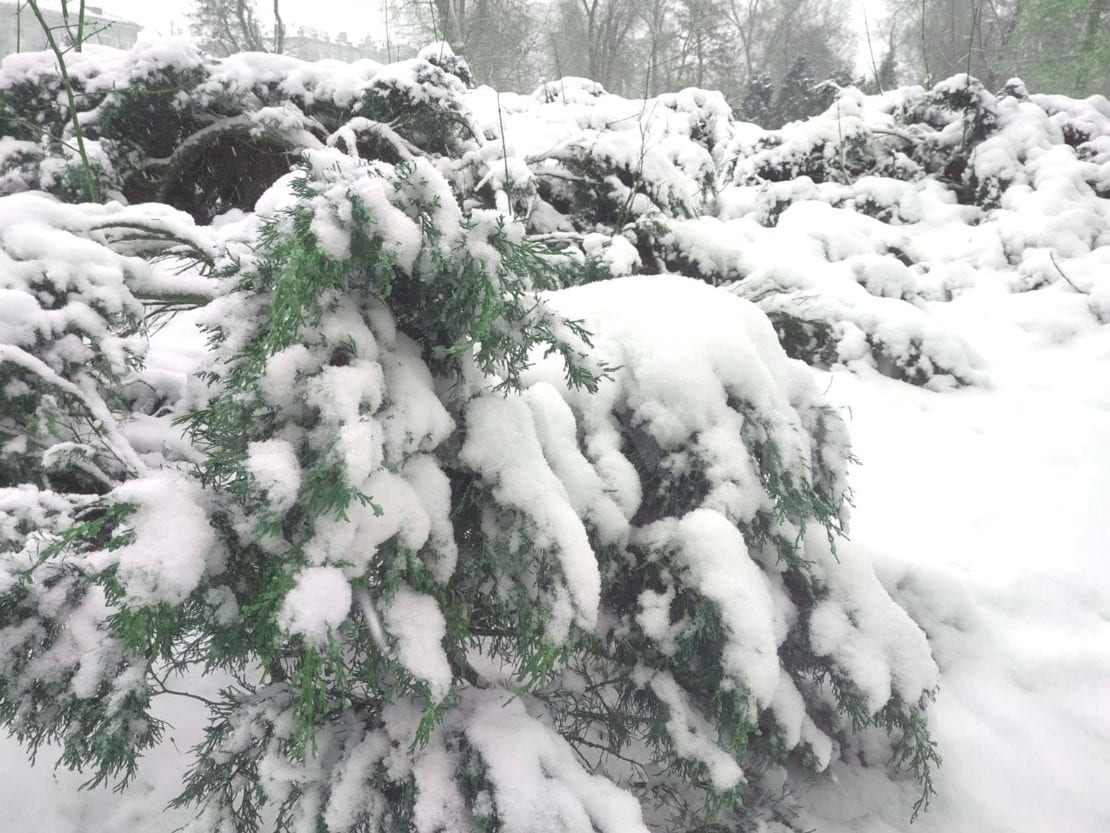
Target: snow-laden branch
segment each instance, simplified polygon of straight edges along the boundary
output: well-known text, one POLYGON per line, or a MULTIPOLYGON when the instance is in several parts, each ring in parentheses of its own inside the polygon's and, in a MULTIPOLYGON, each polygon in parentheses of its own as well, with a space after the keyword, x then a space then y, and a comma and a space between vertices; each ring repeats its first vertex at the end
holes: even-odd
POLYGON ((0 343, 0 363, 10 363, 38 376, 44 383, 76 401, 94 421, 94 425, 101 435, 108 449, 119 462, 136 473, 144 471, 146 467, 133 448, 117 427, 117 419, 98 395, 91 394, 61 376, 44 362, 16 345, 0 343))

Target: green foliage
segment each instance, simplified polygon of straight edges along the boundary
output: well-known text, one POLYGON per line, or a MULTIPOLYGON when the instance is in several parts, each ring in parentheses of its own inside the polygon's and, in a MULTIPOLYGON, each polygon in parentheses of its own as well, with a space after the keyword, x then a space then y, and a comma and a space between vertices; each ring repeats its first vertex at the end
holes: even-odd
MULTIPOLYGON (((534 294, 537 288, 567 280, 539 247, 519 240, 504 221, 477 217, 456 231, 442 226, 442 207, 429 187, 427 166, 354 166, 349 175, 389 187, 394 211, 401 209, 423 236, 422 256, 415 264, 399 263, 384 227, 395 219, 376 214, 353 186, 343 199, 349 202, 350 253, 341 257, 323 247, 315 231, 319 199, 334 186, 333 174, 305 167, 293 186, 298 199, 289 210, 266 221, 251 268, 228 264, 229 274, 237 275, 237 292, 252 299, 250 333, 217 325, 210 333, 217 353, 233 337, 236 347, 207 379, 215 394, 206 405, 183 418, 186 430, 207 456, 200 477, 227 505, 215 517, 228 551, 228 571, 240 614, 233 633, 206 621, 201 625, 211 632, 211 663, 239 674, 242 704, 215 721, 182 801, 240 807, 234 817, 247 830, 257 819, 250 793, 226 800, 208 792, 228 774, 223 767, 203 762, 259 695, 243 676, 256 661, 262 665, 270 690, 285 698, 295 729, 280 741, 282 754, 297 762, 315 754, 320 728, 348 707, 374 712, 399 699, 428 696, 428 688, 388 654, 378 653, 366 620, 355 620, 334 634, 326 649, 281 634, 274 621, 322 521, 348 522, 356 506, 383 512, 348 470, 342 434, 310 404, 294 409, 275 404, 263 391, 269 361, 285 351, 306 346, 325 361, 316 373, 366 360, 355 340, 337 338, 323 322, 349 308, 364 316, 388 303, 393 319, 422 349, 443 376, 461 381, 473 365, 508 391, 517 387, 528 356, 543 346, 565 357, 569 384, 595 389, 598 369, 582 363, 589 335, 578 325, 547 314, 534 294), (303 474, 295 505, 283 512, 271 505, 246 466, 251 443, 300 433, 297 454, 303 474), (473 240, 484 231, 484 242, 498 255, 496 270, 473 254, 473 240), (231 520, 244 513, 255 520, 248 528, 231 520)), ((544 640, 544 621, 533 597, 500 599, 483 588, 493 578, 536 572, 535 588, 549 587, 534 553, 500 544, 477 529, 466 532, 464 502, 457 511, 457 536, 469 567, 445 587, 434 582, 422 557, 393 542, 380 548, 355 590, 385 600, 404 586, 432 595, 448 616, 445 650, 460 668, 477 631, 513 634, 502 644, 525 686, 546 681, 558 656, 544 640)), ((418 746, 439 721, 443 703, 429 700, 414 742, 418 746)), ((310 370, 297 384, 312 386, 310 370)), ((523 581, 514 586, 532 594, 523 581)))
MULTIPOLYGON (((117 295, 109 266, 107 281, 95 270, 89 275, 64 267, 46 268, 31 245, 21 251, 27 262, 13 265, 7 279, 10 302, 32 319, 28 324, 29 336, 20 343, 0 346, 0 443, 5 447, 0 463, 0 486, 26 483, 70 493, 99 493, 109 489, 114 479, 132 463, 120 455, 120 448, 107 434, 105 422, 126 411, 121 396, 123 380, 140 361, 140 345, 136 337, 141 325, 142 308, 131 294, 117 295), (48 316, 53 328, 35 327, 34 319, 48 316)), ((61 241, 70 244, 77 238, 63 234, 61 241)), ((7 259, 6 245, 0 252, 7 259)))
POLYGON ((39 76, 34 79, 21 79, 0 89, 0 135, 9 136, 18 140, 34 142, 45 136, 59 142, 63 137, 67 122, 67 111, 61 102, 63 95, 60 76, 53 75, 48 77, 39 76))
MULTIPOLYGON (((304 130, 288 128, 297 121, 324 136, 359 116, 387 125, 424 152, 455 153, 476 136, 458 99, 465 88, 458 78, 431 62, 413 62, 408 73, 362 80, 360 94, 353 99, 314 90, 325 82, 316 75, 303 80, 301 92, 292 95, 282 90, 279 78, 268 76, 243 82, 212 59, 190 50, 168 61, 158 56, 126 64, 125 74, 111 85, 87 82, 96 79, 96 68, 84 65, 69 81, 75 92, 73 108, 58 104, 64 93, 61 75, 16 77, 0 87, 0 132, 39 146, 36 156, 7 156, 0 161, 0 174, 21 169, 24 180, 72 202, 87 198, 88 176, 107 193, 120 193, 133 202, 156 200, 189 212, 202 223, 232 208, 249 210, 265 190, 287 171, 305 144, 304 130), (277 107, 297 117, 268 124, 253 120, 263 107, 277 107), (72 136, 75 115, 90 143, 87 162, 72 136), (70 170, 59 176, 59 161, 70 170)), ((384 143, 375 149, 384 158, 400 162, 384 143)), ((218 19, 227 9, 200 11, 218 19)))
POLYGON ((906 123, 921 122, 938 131, 954 123, 960 124, 959 143, 954 148, 950 140, 923 143, 916 148, 915 157, 926 171, 933 174, 951 186, 962 203, 980 205, 987 208, 996 207, 1004 184, 996 179, 980 181, 971 163, 976 147, 996 132, 998 125, 998 110, 996 101, 977 79, 964 75, 951 78, 937 85, 928 93, 904 106, 897 117, 906 123))
POLYGON ((838 358, 834 328, 825 321, 807 319, 784 311, 770 313, 769 317, 774 325, 781 344, 788 355, 819 368, 829 368, 836 362, 838 358))
MULTIPOLYGON (((111 601, 104 588, 112 582, 111 574, 96 576, 55 556, 79 543, 103 540, 105 533, 129 513, 128 506, 88 509, 87 519, 57 538, 8 590, 0 594, 0 631, 17 638, 17 643, 6 646, 0 677, 0 721, 34 756, 45 743, 60 747, 59 764, 89 773, 88 788, 113 783, 122 790, 135 775, 141 752, 159 743, 166 724, 150 715, 152 689, 146 680, 153 657, 123 640, 102 645, 94 622, 111 601), (53 655, 77 648, 89 656, 60 674, 53 670, 53 655), (55 600, 49 607, 43 605, 44 596, 55 600)), ((112 625, 116 637, 127 634, 128 624, 118 616, 112 625)), ((126 540, 124 536, 109 545, 110 549, 126 540)))

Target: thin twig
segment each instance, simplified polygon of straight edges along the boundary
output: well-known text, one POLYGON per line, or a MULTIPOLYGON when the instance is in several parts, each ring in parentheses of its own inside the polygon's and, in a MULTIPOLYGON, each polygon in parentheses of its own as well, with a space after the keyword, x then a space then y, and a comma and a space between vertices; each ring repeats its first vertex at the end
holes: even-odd
POLYGON ((199 695, 187 692, 183 692, 170 689, 163 683, 159 680, 157 680, 159 688, 157 692, 171 695, 190 698, 203 703, 212 708, 216 708, 221 704, 199 695))
POLYGON ((866 7, 866 1, 862 5, 863 19, 869 56, 875 80, 876 86, 880 93, 884 93, 879 75, 879 71, 875 59, 866 7))
POLYGON ((1074 283, 1062 269, 1055 258, 1054 252, 1050 250, 1049 255, 1051 261, 1054 267, 1064 280, 1066 282, 1078 293, 1090 296, 1090 291, 1084 291, 1074 283))
POLYGON ((18 115, 18 111, 15 110, 4 101, 0 101, 0 107, 4 108, 15 115, 9 118, 9 120, 36 131, 41 135, 49 139, 58 141, 64 147, 72 152, 77 153, 77 148, 60 138, 54 135, 46 128, 41 125, 26 119, 18 115))
MULTIPOLYGON (((84 36, 84 40, 88 40, 111 28, 112 24, 108 23, 98 28, 93 30, 84 36)), ((72 51, 82 52, 76 41, 72 46, 68 47, 64 50, 64 54, 67 54, 72 51)))
POLYGON ((95 176, 86 150, 83 131, 78 116, 76 98, 63 53, 59 46, 38 5, 38 0, 27 0, 45 35, 51 49, 55 55, 67 97, 69 111, 80 156, 85 174, 87 196, 91 202, 101 202, 101 197, 99 183, 95 176))
POLYGON ((623 755, 604 745, 593 742, 579 736, 567 739, 571 746, 576 748, 580 745, 597 750, 606 755, 611 756, 626 763, 636 770, 646 775, 647 770, 643 763, 623 755))
POLYGON ((922 140, 918 137, 910 133, 894 128, 889 128, 878 126, 868 125, 867 129, 870 132, 885 135, 889 135, 895 137, 912 144, 920 144, 922 140))
POLYGON ((841 164, 843 177, 848 185, 854 184, 854 180, 849 172, 846 158, 846 154, 843 134, 841 122, 840 103, 840 95, 841 91, 838 87, 837 93, 836 104, 837 124, 839 153, 841 164))
POLYGON ((973 1, 972 8, 972 15, 971 26, 969 34, 966 71, 967 82, 970 87, 972 62, 972 58, 974 51, 974 42, 981 6, 973 1))
POLYGON ((510 186, 510 177, 509 172, 507 147, 500 96, 499 90, 496 95, 500 133, 503 155, 506 193, 507 197, 510 186))

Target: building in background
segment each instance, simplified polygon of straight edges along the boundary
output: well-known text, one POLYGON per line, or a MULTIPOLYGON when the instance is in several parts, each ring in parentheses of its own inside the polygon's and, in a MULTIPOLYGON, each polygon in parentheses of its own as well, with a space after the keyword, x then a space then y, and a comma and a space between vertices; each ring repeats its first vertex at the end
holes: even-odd
POLYGON ((287 34, 285 41, 285 53, 307 61, 314 61, 324 59, 334 59, 349 62, 367 58, 384 63, 412 57, 416 55, 416 49, 404 44, 392 44, 388 47, 384 44, 374 42, 368 37, 356 44, 350 41, 346 33, 339 33, 334 39, 330 34, 306 27, 298 27, 296 34, 287 34))
MULTIPOLYGON (((47 39, 38 21, 25 0, 0 0, 0 57, 19 51, 39 51, 47 48, 47 39)), ((141 27, 137 23, 105 13, 98 6, 85 6, 85 42, 127 49, 136 42, 141 27)), ((54 32, 59 44, 68 43, 70 39, 64 30, 64 21, 60 8, 39 5, 42 14, 49 26, 59 28, 54 32)), ((71 11, 70 18, 71 25, 75 25, 76 13, 71 11)))
MULTIPOLYGON (((367 37, 357 43, 351 41, 345 32, 336 36, 310 27, 297 27, 295 35, 291 30, 285 40, 284 53, 308 61, 334 59, 348 62, 369 58, 383 63, 414 57, 418 50, 406 44, 388 44, 376 42, 367 37)), ((47 48, 46 37, 26 0, 0 0, 0 57, 17 52, 41 51, 47 48)), ((106 13, 98 6, 86 6, 85 29, 86 42, 126 49, 134 45, 142 28, 138 23, 106 13)), ((58 27, 55 33, 60 45, 69 42, 60 8, 39 3, 42 13, 50 27, 58 27)), ((187 30, 183 31, 171 25, 171 35, 187 34, 187 30)), ((70 12, 71 25, 75 23, 76 13, 70 12)))

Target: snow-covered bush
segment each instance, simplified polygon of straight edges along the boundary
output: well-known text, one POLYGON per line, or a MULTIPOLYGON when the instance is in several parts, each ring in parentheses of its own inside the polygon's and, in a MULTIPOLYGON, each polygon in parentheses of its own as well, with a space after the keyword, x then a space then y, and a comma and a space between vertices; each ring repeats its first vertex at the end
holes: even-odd
POLYGON ((101 493, 136 469, 136 459, 115 426, 127 412, 125 388, 146 347, 141 335, 146 311, 140 299, 169 304, 186 300, 176 290, 203 302, 208 291, 202 279, 185 280, 172 287, 139 254, 155 255, 172 251, 204 260, 209 255, 197 245, 191 220, 164 206, 152 211, 111 206, 67 207, 41 194, 29 193, 5 197, 0 204, 0 401, 0 472, 5 483, 28 483, 62 492, 101 493))
MULTIPOLYGON (((313 147, 352 119, 361 118, 400 129, 413 144, 438 153, 457 151, 460 139, 472 132, 459 101, 465 85, 435 64, 421 58, 385 67, 372 62, 309 64, 282 56, 236 55, 219 62, 202 54, 187 41, 145 40, 128 53, 96 48, 66 61, 78 95, 78 110, 102 192, 135 201, 157 199, 188 211, 203 222, 231 208, 249 209, 266 188, 288 170, 304 147, 313 147)), ((45 54, 27 53, 6 58, 0 73, 0 126, 5 134, 28 144, 0 149, 1 193, 36 187, 69 199, 82 198, 72 179, 58 174, 63 161, 67 170, 76 165, 68 109, 58 104, 61 81, 55 66, 45 54)))
MULTIPOLYGON (((169 282, 136 253, 206 259, 190 220, 167 207, 69 206, 40 193, 0 197, 0 566, 0 719, 33 750, 48 741, 60 744, 62 760, 75 768, 95 761, 89 775, 94 784, 133 770, 136 755, 159 739, 162 724, 149 716, 149 687, 141 677, 147 663, 122 630, 105 628, 120 590, 114 574, 67 559, 64 553, 70 539, 105 541, 139 494, 154 495, 155 481, 134 480, 149 469, 123 430, 135 372, 145 352, 146 301, 164 305, 211 297, 202 277, 169 282), (110 491, 116 503, 104 505, 98 500, 110 491)), ((170 510, 197 511, 179 499, 170 510)), ((127 563, 126 547, 115 555, 127 563)))
POLYGON ((846 437, 840 418, 823 405, 805 368, 785 358, 764 315, 746 302, 684 277, 628 278, 538 295, 555 261, 523 240, 520 224, 488 211, 462 216, 444 178, 424 160, 398 168, 323 149, 268 194, 257 216, 242 220, 223 266, 227 288, 204 312, 215 345, 204 392, 181 418, 205 459, 196 480, 185 470, 136 468, 63 534, 37 530, 49 550, 34 563, 26 543, 5 559, 3 716, 25 740, 64 739, 66 763, 92 768, 96 779, 128 776, 136 753, 159 739, 161 727, 148 713, 168 674, 216 668, 230 677, 179 801, 201 805, 200 829, 252 829, 270 822, 344 830, 404 823, 423 829, 685 828, 789 813, 774 801, 782 766, 822 771, 854 731, 873 723, 893 730, 896 751, 926 779, 935 757, 921 711, 937 680, 922 634, 882 591, 868 565, 835 542, 844 521, 846 437), (661 355, 667 328, 681 336, 661 355))
MULTIPOLYGON (((465 206, 513 211, 531 239, 561 249, 582 277, 675 271, 717 283, 746 280, 753 270, 789 266, 804 277, 767 294, 767 284, 737 289, 773 315, 793 356, 892 373, 903 380, 938 387, 983 381, 973 349, 932 320, 930 309, 959 293, 958 262, 970 248, 985 260, 1000 250, 1009 265, 1066 238, 1060 259, 1079 257, 1099 247, 1103 213, 1064 205, 1110 192, 1110 106, 1104 100, 1029 95, 1016 79, 994 96, 963 74, 927 90, 913 86, 870 97, 853 88, 842 88, 823 115, 770 131, 734 119, 720 94, 691 89, 646 100, 625 100, 582 78, 547 81, 530 96, 468 88, 466 64, 441 43, 424 50, 419 58, 384 67, 371 61, 311 64, 281 56, 241 55, 214 61, 184 43, 158 40, 123 53, 98 48, 75 56, 71 68, 92 171, 108 196, 165 201, 205 222, 229 210, 245 210, 307 150, 329 145, 394 164, 429 155, 465 206), (876 282, 857 272, 850 277, 867 295, 849 288, 832 252, 800 262, 791 257, 798 236, 831 239, 827 230, 797 225, 778 240, 780 217, 804 200, 875 218, 873 255, 896 258, 912 272, 915 285, 895 303, 869 301, 876 282), (716 221, 743 217, 772 228, 766 258, 686 248, 693 237, 711 240, 716 221), (915 252, 902 238, 955 221, 973 229, 967 237, 915 252), (695 236, 688 224, 706 225, 695 236)), ((58 77, 49 56, 22 55, 6 60, 0 72, 0 113, 11 136, 0 141, 0 187, 5 193, 41 187, 68 200, 83 198, 84 164, 72 148, 69 114, 58 103, 58 77)))
MULTIPOLYGON (((662 239, 717 206, 716 174, 732 125, 720 98, 692 91, 635 107, 633 119, 613 119, 630 105, 597 89, 573 99, 506 97, 506 112, 489 108, 493 91, 468 91, 442 56, 388 67, 314 65, 255 55, 212 62, 184 46, 143 44, 130 53, 99 51, 75 59, 88 133, 113 170, 104 190, 133 200, 156 192, 174 205, 68 204, 36 192, 44 164, 67 153, 44 140, 20 138, 40 169, 6 166, 2 270, 4 383, 0 543, 0 721, 33 749, 57 743, 64 764, 89 772, 92 783, 125 782, 165 728, 151 711, 156 697, 201 698, 212 716, 177 803, 198 808, 197 830, 669 830, 791 822, 790 788, 828 767, 868 727, 877 727, 928 797, 937 756, 924 717, 938 677, 923 634, 880 587, 868 563, 845 542, 848 442, 841 418, 824 404, 806 366, 785 356, 770 321, 753 303, 688 276, 634 274, 665 265, 662 239), (140 369, 152 313, 195 305, 211 340, 196 379, 171 395, 140 369), (558 181, 594 190, 560 202, 558 181), (200 674, 218 675, 222 689, 197 688, 200 674)), ((913 297, 912 280, 870 276, 854 285, 899 297, 913 297)), ((26 57, 3 66, 1 89, 14 89, 39 65, 26 57)))

